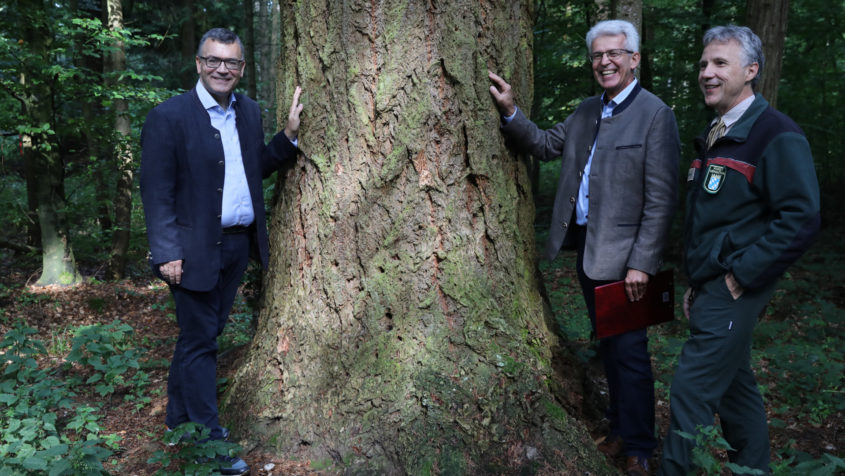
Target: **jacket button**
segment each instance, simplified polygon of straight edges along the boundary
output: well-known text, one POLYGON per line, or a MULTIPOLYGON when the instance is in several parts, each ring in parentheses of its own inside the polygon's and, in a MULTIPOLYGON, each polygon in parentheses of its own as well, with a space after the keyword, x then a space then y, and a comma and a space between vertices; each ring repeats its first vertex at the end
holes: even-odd
POLYGON ((568 227, 568 223, 566 222, 562 222, 562 227, 563 229, 567 229, 568 227))
POLYGON ((217 192, 221 193, 223 192, 223 188, 219 188, 218 187, 217 192))
POLYGON ((218 164, 219 165, 223 166, 225 162, 223 161, 219 161, 218 164))
POLYGON ((223 244, 222 243, 221 241, 217 241, 219 242, 215 242, 217 243, 215 244, 219 246, 223 244))
POLYGON ((220 139, 220 135, 219 133, 215 133, 214 136, 215 139, 220 139))
POLYGON ((569 199, 569 201, 571 204, 575 204, 576 200, 574 196, 571 196, 569 199))

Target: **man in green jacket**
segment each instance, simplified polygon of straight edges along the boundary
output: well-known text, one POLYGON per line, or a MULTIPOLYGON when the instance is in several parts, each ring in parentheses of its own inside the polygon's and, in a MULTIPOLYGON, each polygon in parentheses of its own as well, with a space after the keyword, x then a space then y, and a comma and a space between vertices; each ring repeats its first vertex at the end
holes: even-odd
POLYGON ((752 91, 764 63, 761 41, 749 28, 730 25, 712 28, 704 34, 704 48, 699 64, 699 82, 706 104, 714 108, 718 116, 696 141, 698 155, 689 168, 685 247, 685 266, 690 286, 683 299, 683 312, 690 322, 690 336, 682 351, 671 388, 671 424, 666 437, 660 475, 685 475, 695 468, 690 460, 694 442, 681 436, 679 432, 696 433, 698 427, 712 425, 718 412, 725 440, 731 445, 730 461, 769 473, 769 443, 765 409, 750 366, 751 337, 758 318, 774 293, 777 278, 809 247, 820 227, 819 189, 810 148, 802 131, 791 119, 769 106, 765 99, 752 91))

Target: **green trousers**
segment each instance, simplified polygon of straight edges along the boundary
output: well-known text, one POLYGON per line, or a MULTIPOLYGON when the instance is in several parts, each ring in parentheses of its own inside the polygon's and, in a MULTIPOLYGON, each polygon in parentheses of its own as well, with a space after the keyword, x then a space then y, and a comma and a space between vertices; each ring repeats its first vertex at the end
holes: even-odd
POLYGON ((695 435, 697 425, 706 426, 714 424, 714 414, 719 414, 723 435, 733 449, 729 453, 730 461, 769 473, 769 442, 766 413, 750 364, 750 356, 753 330, 761 313, 773 295, 775 283, 761 289, 747 290, 735 301, 730 294, 723 275, 697 288, 690 310, 690 336, 683 347, 671 387, 670 400, 671 415, 669 431, 664 440, 663 458, 659 474, 666 476, 685 476, 696 468, 690 459, 695 442, 677 435, 678 430, 695 435))

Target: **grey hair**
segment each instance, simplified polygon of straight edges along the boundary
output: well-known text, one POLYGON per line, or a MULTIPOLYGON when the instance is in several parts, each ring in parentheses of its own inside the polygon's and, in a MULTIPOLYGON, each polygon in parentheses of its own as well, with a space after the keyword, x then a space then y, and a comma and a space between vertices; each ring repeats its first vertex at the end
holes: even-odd
POLYGON ((592 43, 597 37, 604 36, 608 36, 625 35, 626 39, 625 45, 628 50, 635 52, 639 52, 639 36, 634 25, 627 21, 623 20, 606 20, 598 23, 589 30, 586 36, 586 43, 588 52, 592 53, 592 43))
POLYGON ((205 42, 210 39, 224 44, 228 44, 237 43, 240 48, 241 56, 239 59, 243 60, 245 52, 243 44, 237 34, 225 28, 213 28, 205 33, 200 40, 197 52, 197 56, 202 56, 202 48, 205 42))
POLYGON ((747 66, 753 63, 758 63, 758 71, 756 76, 751 81, 752 88, 756 85, 761 77, 765 60, 761 40, 750 28, 744 26, 730 25, 713 27, 706 31, 703 37, 703 43, 704 47, 713 42, 725 43, 732 40, 737 42, 740 46, 745 64, 742 66, 747 66))

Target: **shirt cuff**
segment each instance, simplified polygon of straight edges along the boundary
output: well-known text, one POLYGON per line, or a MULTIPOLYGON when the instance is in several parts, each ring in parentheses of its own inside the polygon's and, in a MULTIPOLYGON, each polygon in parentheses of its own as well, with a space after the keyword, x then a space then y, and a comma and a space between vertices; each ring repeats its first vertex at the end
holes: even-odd
POLYGON ((518 107, 515 107, 515 109, 514 113, 509 116, 502 116, 502 122, 506 125, 510 123, 514 118, 516 115, 518 111, 518 107))

